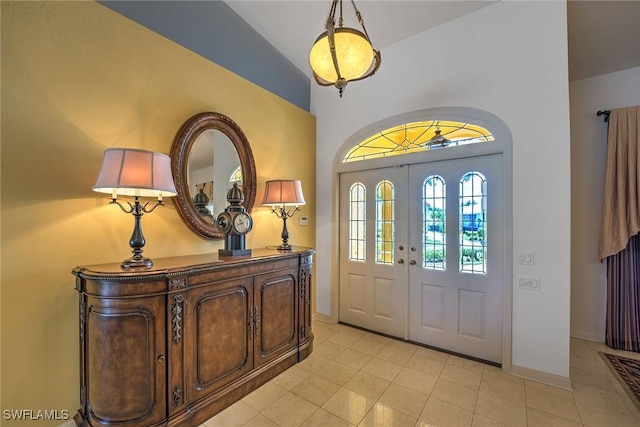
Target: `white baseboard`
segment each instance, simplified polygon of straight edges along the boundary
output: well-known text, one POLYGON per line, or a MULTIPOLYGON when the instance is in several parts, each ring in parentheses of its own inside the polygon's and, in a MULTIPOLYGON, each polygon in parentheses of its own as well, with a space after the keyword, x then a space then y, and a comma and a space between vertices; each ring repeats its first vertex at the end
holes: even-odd
POLYGON ((315 312, 317 313, 313 313, 312 318, 312 320, 316 320, 321 321, 327 323, 332 323, 331 320, 331 316, 315 312))
POLYGON ((557 387, 572 391, 572 385, 569 377, 566 377, 553 374, 528 368, 512 365, 510 370, 510 374, 526 379, 557 387))
POLYGON ((571 330, 570 335, 571 337, 595 342, 604 343, 605 341, 605 336, 603 335, 590 333, 590 332, 583 331, 571 330))

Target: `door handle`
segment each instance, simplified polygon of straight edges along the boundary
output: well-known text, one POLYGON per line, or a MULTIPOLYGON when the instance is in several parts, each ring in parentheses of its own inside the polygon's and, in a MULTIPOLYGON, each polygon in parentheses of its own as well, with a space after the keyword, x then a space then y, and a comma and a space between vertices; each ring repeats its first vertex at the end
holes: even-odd
POLYGON ((401 258, 397 260, 398 264, 403 264, 404 262, 405 261, 401 258))
POLYGON ((410 263, 410 265, 416 265, 417 262, 415 260, 411 260, 410 263))

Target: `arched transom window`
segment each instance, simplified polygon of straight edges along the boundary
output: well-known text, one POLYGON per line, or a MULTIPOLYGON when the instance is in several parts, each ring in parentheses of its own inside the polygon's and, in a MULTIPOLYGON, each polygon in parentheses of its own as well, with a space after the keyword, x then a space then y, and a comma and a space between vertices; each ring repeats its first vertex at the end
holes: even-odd
POLYGON ((440 148, 493 141, 494 137, 488 130, 475 124, 444 120, 428 120, 408 123, 392 127, 372 135, 356 145, 346 154, 343 160, 344 163, 391 156, 415 153, 440 148))
POLYGON ((241 166, 238 166, 232 173, 229 179, 230 183, 237 183, 241 184, 243 179, 242 176, 242 171, 241 166))

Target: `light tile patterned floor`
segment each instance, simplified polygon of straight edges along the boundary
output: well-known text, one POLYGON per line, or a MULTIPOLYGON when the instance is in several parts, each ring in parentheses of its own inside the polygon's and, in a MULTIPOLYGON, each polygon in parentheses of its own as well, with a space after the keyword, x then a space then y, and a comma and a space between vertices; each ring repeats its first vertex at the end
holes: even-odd
MULTIPOLYGON (((209 420, 202 427, 258 426, 313 426, 324 427, 361 426, 428 427, 468 426, 479 427, 508 426, 547 427, 613 427, 640 426, 640 413, 613 377, 597 353, 601 350, 613 351, 602 344, 576 339, 571 340, 571 376, 573 391, 566 390, 511 376, 494 367, 377 335, 346 326, 314 321, 313 330, 315 336, 314 351, 308 359, 292 367, 241 400, 209 420)), ((640 358, 638 354, 620 352, 631 357, 640 358)))

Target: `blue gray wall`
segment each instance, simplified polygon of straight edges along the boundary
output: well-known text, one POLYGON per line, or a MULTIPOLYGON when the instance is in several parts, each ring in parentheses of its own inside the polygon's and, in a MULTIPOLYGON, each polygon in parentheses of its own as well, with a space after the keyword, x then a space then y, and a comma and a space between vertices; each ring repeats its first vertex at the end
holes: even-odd
POLYGON ((310 77, 305 75, 238 15, 224 1, 99 1, 99 3, 237 74, 263 88, 308 111, 310 103, 310 77))

